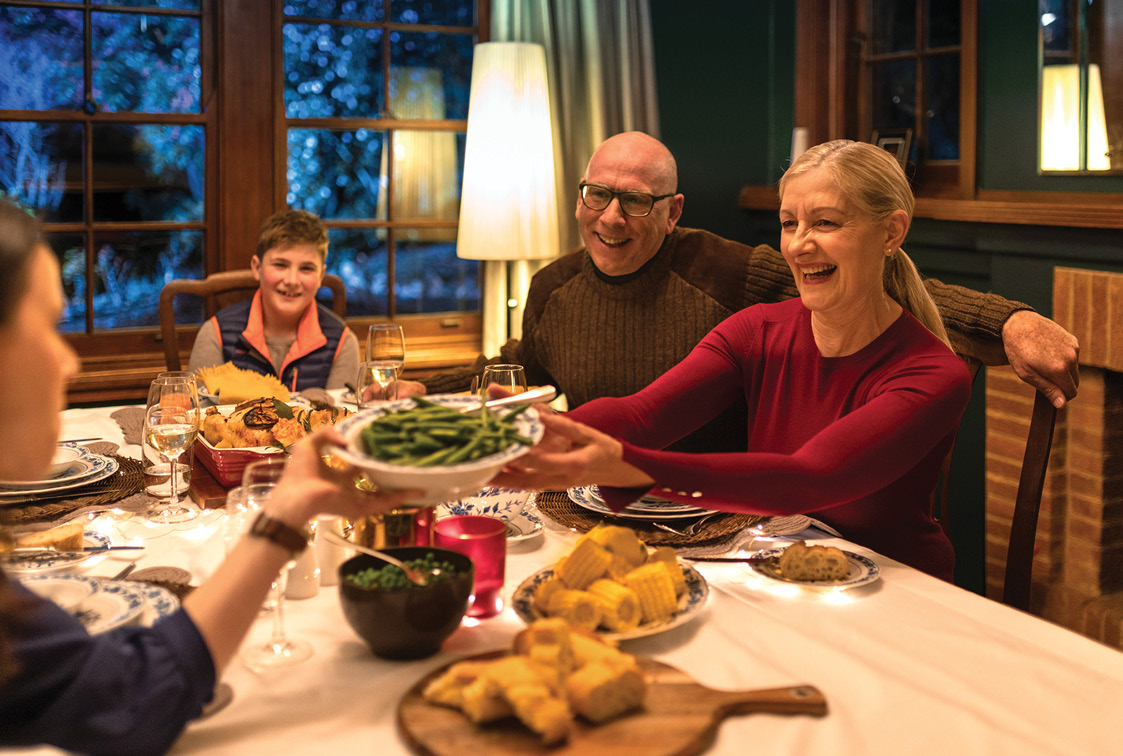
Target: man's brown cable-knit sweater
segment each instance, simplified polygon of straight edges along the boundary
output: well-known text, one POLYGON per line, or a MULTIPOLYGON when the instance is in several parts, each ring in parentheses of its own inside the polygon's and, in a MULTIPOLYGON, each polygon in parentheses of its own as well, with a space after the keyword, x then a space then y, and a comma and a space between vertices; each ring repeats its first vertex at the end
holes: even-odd
MULTIPOLYGON (((717 324, 736 311, 761 302, 776 302, 799 296, 788 265, 778 251, 766 245, 751 247, 703 231, 678 227, 668 236, 658 252, 642 269, 628 276, 609 278, 599 273, 584 250, 568 254, 539 271, 532 279, 524 313, 522 341, 510 340, 495 360, 525 365, 530 385, 550 384, 566 395, 570 409, 601 396, 624 396, 638 391, 679 361, 717 324)), ((937 304, 955 345, 979 355, 999 341, 1002 325, 1012 312, 1028 306, 991 295, 930 280, 925 283, 937 304)), ((745 448, 745 410, 742 406, 674 447, 691 451, 735 450, 745 448)), ((482 355, 472 367, 438 374, 423 380, 430 393, 464 390, 486 362, 482 355)))

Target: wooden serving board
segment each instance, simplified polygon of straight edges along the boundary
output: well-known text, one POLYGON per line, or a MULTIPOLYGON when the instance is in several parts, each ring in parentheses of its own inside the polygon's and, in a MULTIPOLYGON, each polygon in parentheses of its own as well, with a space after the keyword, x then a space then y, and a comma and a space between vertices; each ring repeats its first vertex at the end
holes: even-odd
MULTIPOLYGON (((505 756, 539 755, 562 756, 689 756, 703 752, 712 742, 721 720, 730 715, 756 713, 826 715, 828 706, 820 691, 809 685, 761 690, 721 691, 702 686, 680 670, 660 662, 642 657, 638 658, 649 683, 643 710, 594 727, 578 717, 567 743, 544 747, 533 733, 513 718, 477 726, 455 709, 429 704, 421 695, 428 682, 443 673, 447 666, 427 675, 409 690, 398 707, 398 726, 403 737, 414 751, 425 756, 459 756, 472 753, 505 756)), ((497 658, 501 652, 471 658, 476 659, 497 658)))

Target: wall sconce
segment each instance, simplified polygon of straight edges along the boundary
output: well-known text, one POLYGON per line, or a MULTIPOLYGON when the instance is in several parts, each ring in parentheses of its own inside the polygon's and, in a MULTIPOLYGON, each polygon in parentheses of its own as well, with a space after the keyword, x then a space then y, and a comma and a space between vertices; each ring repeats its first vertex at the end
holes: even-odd
POLYGON ((1040 138, 1040 170, 1048 171, 1107 170, 1111 168, 1104 111, 1103 97, 1099 66, 1094 64, 1087 67, 1087 110, 1081 108, 1080 66, 1073 64, 1045 65, 1042 69, 1042 88, 1040 138), (1086 166, 1081 164, 1081 112, 1085 113, 1086 166))
POLYGON ((522 313, 530 277, 529 260, 556 259, 560 250, 552 129, 544 48, 536 43, 492 42, 477 44, 474 50, 457 245, 458 257, 484 261, 483 353, 494 356, 508 337, 520 337, 522 313))

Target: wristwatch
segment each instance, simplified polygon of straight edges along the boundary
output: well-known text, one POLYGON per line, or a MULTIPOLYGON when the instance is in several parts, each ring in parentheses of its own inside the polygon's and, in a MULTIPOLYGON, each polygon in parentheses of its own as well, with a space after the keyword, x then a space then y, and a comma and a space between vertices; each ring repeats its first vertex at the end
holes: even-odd
POLYGON ((292 556, 300 555, 307 547, 309 540, 308 534, 302 532, 278 520, 271 518, 264 512, 260 512, 255 519, 248 533, 251 536, 266 539, 289 551, 292 556))

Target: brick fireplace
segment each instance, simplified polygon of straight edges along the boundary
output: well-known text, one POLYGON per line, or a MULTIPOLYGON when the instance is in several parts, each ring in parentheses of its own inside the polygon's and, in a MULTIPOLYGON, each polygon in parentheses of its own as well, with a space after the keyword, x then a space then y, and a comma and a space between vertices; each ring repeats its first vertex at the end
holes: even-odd
MULTIPOLYGON (((1030 611, 1108 645, 1123 649, 1123 274, 1067 268, 1054 269, 1054 319, 1080 339, 1080 384, 1078 397, 1059 413, 1042 501, 1036 541, 1030 611)), ((986 369, 986 594, 999 601, 1001 595, 1008 535, 1033 400, 1032 388, 1020 381, 1010 367, 986 369)))

